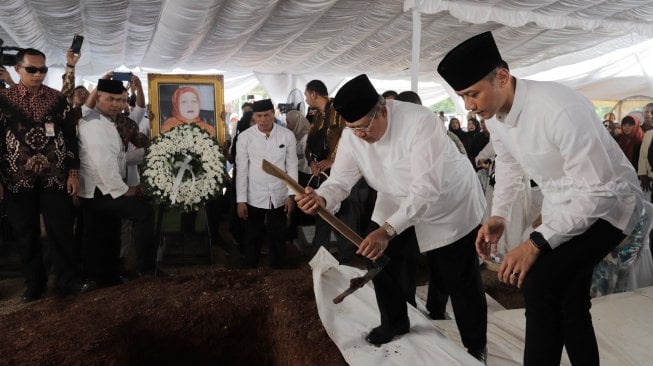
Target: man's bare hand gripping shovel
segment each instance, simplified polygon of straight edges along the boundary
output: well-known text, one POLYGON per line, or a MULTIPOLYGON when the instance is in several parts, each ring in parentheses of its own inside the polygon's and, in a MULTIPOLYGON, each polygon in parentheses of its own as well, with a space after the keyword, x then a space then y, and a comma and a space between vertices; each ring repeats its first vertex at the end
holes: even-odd
MULTIPOLYGON (((333 299, 333 303, 337 304, 343 301, 345 297, 362 287, 382 270, 389 260, 388 256, 382 255, 373 262, 373 266, 364 276, 351 279, 349 288, 333 299)), ((363 240, 359 235, 331 213, 322 205, 317 204, 316 213, 321 217, 342 235, 356 245, 358 248, 363 240)), ((278 178, 284 182, 298 195, 305 195, 304 188, 300 185, 284 171, 268 161, 264 159, 262 163, 262 169, 267 173, 278 178)))

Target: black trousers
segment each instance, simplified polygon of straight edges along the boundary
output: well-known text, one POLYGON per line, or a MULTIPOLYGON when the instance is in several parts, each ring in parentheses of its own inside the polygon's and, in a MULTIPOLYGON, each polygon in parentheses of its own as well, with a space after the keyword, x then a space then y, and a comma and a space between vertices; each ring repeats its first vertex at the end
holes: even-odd
MULTIPOLYGON (((360 179, 351 189, 350 194, 340 204, 340 208, 335 215, 350 228, 360 234, 364 232, 363 226, 361 223, 361 213, 363 209, 363 205, 368 196, 368 186, 364 179, 360 179)), ((329 245, 332 232, 336 233, 339 264, 349 264, 354 257, 357 249, 349 240, 340 234, 318 215, 315 215, 315 235, 313 239, 312 244, 315 250, 321 246, 329 245)))
POLYGON ((119 279, 120 263, 120 243, 121 219, 126 219, 132 221, 132 229, 133 241, 136 247, 137 267, 138 271, 145 273, 153 272, 155 267, 157 245, 154 235, 154 213, 152 205, 141 198, 121 196, 113 199, 110 195, 104 195, 96 188, 94 199, 83 199, 84 217, 84 233, 83 248, 84 266, 88 276, 95 280, 100 284, 113 284, 119 279))
POLYGON ((43 260, 43 250, 40 235, 40 214, 42 214, 48 238, 52 269, 57 277, 57 286, 63 288, 79 274, 79 257, 74 245, 72 215, 72 199, 65 191, 45 190, 38 183, 33 190, 19 193, 6 192, 6 207, 8 217, 19 252, 26 284, 28 288, 44 290, 47 284, 47 272, 43 260))
POLYGON ((625 235, 606 221, 598 220, 588 230, 538 258, 526 276, 523 285, 526 313, 526 329, 524 365, 559 365, 564 344, 572 365, 599 365, 598 348, 590 314, 591 305, 589 292, 593 269, 604 257, 622 241, 625 235))
POLYGON ((273 209, 263 209, 252 206, 248 204, 247 207, 248 218, 245 222, 245 243, 244 247, 245 265, 249 268, 258 268, 261 244, 267 236, 269 251, 269 263, 272 268, 277 269, 281 268, 285 259, 285 242, 287 235, 287 221, 283 206, 273 209))
POLYGON ((443 247, 426 252, 430 275, 429 282, 436 284, 442 291, 450 296, 457 326, 459 330, 463 344, 469 351, 477 351, 483 349, 487 342, 487 304, 481 277, 478 257, 475 247, 475 241, 478 229, 477 227, 465 236, 453 243, 443 247))
MULTIPOLYGON (((418 248, 414 228, 410 227, 391 240, 383 255, 389 256, 389 261, 381 272, 374 277, 373 281, 376 298, 380 313, 381 322, 382 326, 392 327, 401 322, 408 320, 407 303, 416 305, 415 299, 417 262, 418 248)), ((379 227, 375 223, 372 228, 374 231, 374 226, 379 227)))

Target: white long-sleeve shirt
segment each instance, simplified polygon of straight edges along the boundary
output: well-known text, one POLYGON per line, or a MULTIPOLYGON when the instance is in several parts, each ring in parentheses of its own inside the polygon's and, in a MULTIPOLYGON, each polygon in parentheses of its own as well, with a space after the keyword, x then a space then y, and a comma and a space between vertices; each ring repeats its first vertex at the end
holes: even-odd
POLYGON ((114 199, 127 192, 128 187, 124 180, 126 173, 126 158, 122 146, 122 142, 114 123, 96 110, 91 110, 79 121, 78 129, 80 164, 80 191, 77 195, 83 198, 93 198, 96 186, 104 194, 110 194, 114 199))
POLYGON ((350 189, 362 175, 368 184, 378 192, 372 219, 379 224, 387 222, 399 233, 414 225, 420 249, 423 252, 450 244, 463 237, 480 224, 486 204, 479 181, 467 157, 461 154, 447 135, 444 126, 428 108, 409 103, 387 100, 387 129, 382 137, 374 143, 370 144, 359 138, 349 129, 344 130, 339 142, 338 152, 331 170, 331 175, 316 192, 326 200, 327 209, 331 210, 349 195, 350 189))
POLYGON ((245 202, 254 207, 266 209, 277 208, 283 205, 286 198, 294 193, 279 179, 266 173, 262 169, 262 160, 265 159, 288 173, 293 179, 297 180, 298 162, 296 151, 297 144, 293 132, 273 123, 273 128, 268 137, 258 129, 258 126, 253 126, 244 131, 239 135, 236 148, 236 161, 237 171, 236 180, 237 202, 245 202))
POLYGON ((554 248, 587 230, 598 218, 604 219, 627 234, 631 233, 634 225, 646 203, 639 185, 635 171, 614 140, 600 122, 592 104, 576 91, 556 83, 524 80, 517 79, 515 95, 509 115, 490 119, 486 123, 496 155, 496 181, 492 209, 492 215, 509 219, 512 202, 522 183, 522 170, 540 186, 543 197, 542 214, 542 225, 537 229, 554 248))

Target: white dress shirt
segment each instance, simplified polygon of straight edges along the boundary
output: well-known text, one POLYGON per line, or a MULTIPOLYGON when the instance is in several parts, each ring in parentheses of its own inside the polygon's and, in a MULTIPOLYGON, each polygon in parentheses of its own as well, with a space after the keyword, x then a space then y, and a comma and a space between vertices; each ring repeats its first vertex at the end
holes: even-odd
POLYGON ((83 198, 93 198, 96 186, 104 194, 110 194, 114 199, 127 192, 128 187, 124 180, 126 173, 126 160, 125 153, 122 148, 122 141, 113 122, 97 110, 90 110, 86 116, 79 120, 78 129, 80 165, 80 191, 78 195, 83 198))
POLYGON ((602 218, 621 230, 626 234, 630 234, 646 203, 633 167, 600 121, 591 103, 576 91, 556 83, 517 79, 515 95, 510 112, 505 116, 498 116, 486 122, 496 154, 496 181, 492 209, 492 215, 508 219, 513 200, 523 183, 522 170, 540 186, 543 197, 542 214, 542 225, 536 229, 554 248, 587 230, 597 219, 602 218))
POLYGON ((266 173, 262 169, 262 160, 265 159, 288 173, 293 179, 297 180, 298 159, 296 152, 296 139, 291 131, 274 123, 269 136, 259 131, 257 124, 239 134, 236 149, 236 159, 237 173, 236 178, 237 202, 245 202, 254 207, 266 209, 277 208, 283 205, 286 198, 294 193, 279 179, 266 173))
POLYGON ((370 187, 378 192, 372 219, 380 225, 387 222, 399 233, 411 226, 415 227, 420 250, 424 252, 450 244, 463 237, 480 224, 486 206, 485 199, 479 181, 467 157, 461 154, 447 135, 444 127, 435 114, 425 107, 409 103, 387 100, 387 128, 383 136, 374 143, 370 144, 359 138, 349 129, 344 130, 339 142, 338 152, 331 170, 331 175, 316 192, 326 200, 327 209, 331 210, 349 195, 350 189, 362 175, 370 187))

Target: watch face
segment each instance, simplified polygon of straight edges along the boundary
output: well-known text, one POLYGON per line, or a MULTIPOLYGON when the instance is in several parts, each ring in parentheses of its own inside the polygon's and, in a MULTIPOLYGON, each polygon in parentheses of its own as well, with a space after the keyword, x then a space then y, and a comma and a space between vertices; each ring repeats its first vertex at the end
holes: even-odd
POLYGON ((393 236, 397 233, 396 232, 392 226, 386 223, 384 223, 382 227, 384 227, 383 228, 389 236, 393 236))

